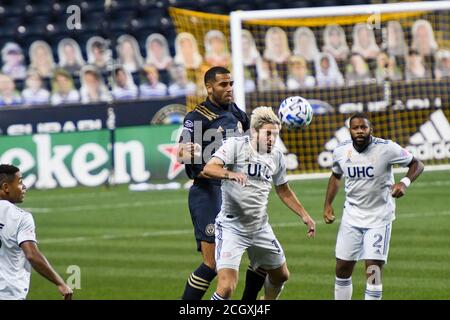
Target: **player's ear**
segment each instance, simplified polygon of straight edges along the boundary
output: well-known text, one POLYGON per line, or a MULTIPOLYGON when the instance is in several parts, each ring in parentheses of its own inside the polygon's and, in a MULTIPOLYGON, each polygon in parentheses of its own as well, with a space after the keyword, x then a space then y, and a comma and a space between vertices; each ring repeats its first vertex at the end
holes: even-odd
POLYGON ((0 191, 1 191, 7 194, 9 193, 9 186, 7 182, 2 182, 0 188, 1 186, 0 191))
POLYGON ((205 84, 208 95, 211 95, 212 93, 213 87, 212 89, 212 84, 209 82, 208 82, 205 84))

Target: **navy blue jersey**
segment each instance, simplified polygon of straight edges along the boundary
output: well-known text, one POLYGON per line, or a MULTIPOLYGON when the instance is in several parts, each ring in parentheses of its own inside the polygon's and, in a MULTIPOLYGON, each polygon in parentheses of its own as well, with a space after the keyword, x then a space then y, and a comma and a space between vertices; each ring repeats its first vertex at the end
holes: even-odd
MULTIPOLYGON (((199 105, 192 111, 187 114, 183 123, 183 130, 179 142, 184 143, 192 142, 202 145, 202 164, 186 164, 185 169, 189 178, 196 179, 198 175, 214 153, 222 144, 223 139, 233 136, 241 135, 250 128, 250 122, 247 114, 238 108, 236 104, 230 103, 226 108, 217 106, 208 99, 199 105)), ((204 179, 211 183, 220 184, 220 180, 204 179)))

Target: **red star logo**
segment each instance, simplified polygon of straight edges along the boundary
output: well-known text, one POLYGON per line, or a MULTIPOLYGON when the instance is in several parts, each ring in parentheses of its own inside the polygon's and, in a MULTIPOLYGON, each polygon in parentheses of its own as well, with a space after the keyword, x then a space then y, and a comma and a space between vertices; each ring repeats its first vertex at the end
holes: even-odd
POLYGON ((169 180, 173 179, 184 169, 184 165, 178 162, 177 159, 178 145, 176 144, 162 144, 158 146, 158 150, 170 159, 170 163, 168 172, 167 176, 169 180))

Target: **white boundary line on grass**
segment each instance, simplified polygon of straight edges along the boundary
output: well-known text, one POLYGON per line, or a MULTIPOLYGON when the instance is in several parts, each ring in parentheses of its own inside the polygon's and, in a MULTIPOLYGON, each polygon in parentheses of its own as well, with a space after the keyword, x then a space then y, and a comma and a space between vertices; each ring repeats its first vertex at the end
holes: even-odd
MULTIPOLYGON (((39 244, 49 244, 58 243, 73 242, 108 240, 115 240, 133 238, 141 238, 154 237, 175 235, 179 235, 190 234, 194 231, 190 229, 181 229, 179 230, 167 230, 147 232, 139 234, 115 235, 104 235, 96 237, 84 237, 62 238, 51 238, 39 240, 39 244)), ((420 212, 412 213, 398 214, 397 219, 412 218, 450 215, 450 210, 448 211, 442 211, 427 213, 420 212)), ((302 226, 302 222, 297 222, 275 223, 271 225, 274 228, 281 228, 302 226)), ((323 221, 318 221, 317 224, 324 224, 323 221)), ((339 222, 339 219, 336 219, 336 222, 339 222)))

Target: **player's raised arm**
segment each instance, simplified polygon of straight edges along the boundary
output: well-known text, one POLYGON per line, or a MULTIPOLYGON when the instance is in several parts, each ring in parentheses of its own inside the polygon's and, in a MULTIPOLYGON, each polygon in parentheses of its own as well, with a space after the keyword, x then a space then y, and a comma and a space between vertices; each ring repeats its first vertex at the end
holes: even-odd
POLYGON ((315 227, 315 223, 308 213, 289 186, 287 182, 280 185, 275 186, 277 194, 285 205, 298 215, 302 220, 308 227, 308 234, 307 232, 308 237, 314 237, 316 228, 315 227))
POLYGON ((423 172, 424 168, 424 164, 419 160, 415 158, 414 157, 408 166, 409 168, 407 173, 405 177, 401 179, 399 183, 394 184, 391 189, 391 193, 392 197, 396 198, 400 198, 401 197, 406 193, 406 189, 412 182, 416 180, 419 175, 423 172))
POLYGON ((245 185, 247 181, 247 175, 241 173, 230 171, 224 168, 225 163, 220 159, 216 157, 212 157, 205 166, 202 172, 207 176, 211 178, 218 179, 226 179, 233 180, 241 184, 241 185, 245 185))
POLYGON ((39 250, 35 242, 31 241, 26 241, 22 243, 21 242, 20 247, 24 253, 26 258, 30 263, 33 268, 41 275, 56 285, 59 291, 65 300, 71 300, 73 292, 71 288, 66 285, 64 281, 57 273, 52 267, 43 254, 39 250))
POLYGON ((329 224, 333 223, 335 219, 334 210, 332 206, 333 200, 334 202, 335 197, 339 190, 342 175, 333 172, 329 180, 325 199, 324 206, 324 210, 323 215, 325 223, 329 224))

